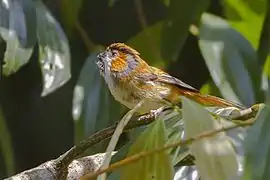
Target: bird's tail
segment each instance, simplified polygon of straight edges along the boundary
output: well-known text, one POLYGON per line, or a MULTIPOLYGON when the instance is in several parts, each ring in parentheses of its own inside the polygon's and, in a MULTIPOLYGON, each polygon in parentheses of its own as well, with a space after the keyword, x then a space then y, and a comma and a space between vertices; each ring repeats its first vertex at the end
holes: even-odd
POLYGON ((240 104, 227 100, 214 96, 210 95, 206 95, 195 92, 187 92, 183 95, 205 106, 209 106, 226 107, 235 107, 242 110, 245 109, 246 109, 246 107, 240 104))

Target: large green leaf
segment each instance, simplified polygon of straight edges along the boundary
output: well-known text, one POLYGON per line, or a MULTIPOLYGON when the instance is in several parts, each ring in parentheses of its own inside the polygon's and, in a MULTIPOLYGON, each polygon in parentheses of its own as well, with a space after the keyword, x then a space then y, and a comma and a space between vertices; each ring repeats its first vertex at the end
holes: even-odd
POLYGON ((265 13, 267 8, 267 0, 225 0, 224 3, 224 11, 226 18, 227 18, 230 25, 239 32, 252 44, 254 48, 257 48, 259 43, 260 38, 260 34, 262 27, 263 22, 265 17, 265 13), (239 17, 237 20, 235 17, 235 13, 237 13, 239 17))
MULTIPOLYGON (((121 180, 127 180, 125 179, 133 180, 137 179, 146 180, 153 179, 157 180, 172 179, 173 171, 171 162, 171 158, 167 152, 160 152, 160 153, 149 156, 131 164, 129 164, 122 169, 121 180)), ((157 119, 154 123, 149 126, 139 137, 131 146, 129 152, 127 156, 130 156, 140 152, 147 151, 163 147, 167 139, 164 122, 162 119, 157 119)))
POLYGON ((39 48, 39 59, 41 66, 43 77, 43 83, 44 85, 42 95, 44 96, 54 91, 60 87, 68 81, 71 76, 70 71, 70 54, 68 40, 61 27, 45 6, 43 5, 41 1, 36 1, 37 26, 37 33, 39 48))
POLYGON ((262 94, 260 88, 260 80, 261 82, 260 72, 255 51, 247 40, 241 36, 241 34, 231 28, 229 24, 224 20, 216 16, 208 14, 204 14, 202 17, 201 22, 199 40, 199 45, 203 56, 205 60, 211 75, 215 83, 219 89, 224 98, 234 101, 239 101, 245 105, 249 106, 262 99, 262 94))
POLYGON ((162 29, 161 42, 161 52, 164 59, 176 60, 183 46, 188 35, 190 25, 197 22, 200 18, 201 14, 206 11, 209 5, 209 0, 191 0, 187 1, 175 0, 171 0, 169 7, 169 15, 168 19, 164 25, 162 29))
MULTIPOLYGON (((233 146, 230 140, 224 131, 222 132, 207 138, 202 139, 198 141, 194 142, 190 145, 190 150, 191 154, 195 156, 195 163, 201 178, 203 179, 214 180, 218 179, 221 180, 234 179, 237 177, 238 169, 237 155, 233 146)), ((185 138, 190 138, 205 132, 220 128, 223 126, 219 120, 220 119, 214 119, 207 110, 206 110, 200 105, 184 97, 183 98, 183 113, 185 133, 185 138)))
POLYGON ((162 68, 166 65, 166 61, 164 61, 161 57, 160 53, 161 37, 161 33, 163 22, 160 22, 155 24, 144 29, 135 36, 129 39, 126 43, 134 48, 139 52, 140 52, 142 58, 150 64, 155 66, 158 67, 162 68))
POLYGON ((0 40, 2 36, 2 38, 7 44, 6 50, 4 56, 4 61, 5 63, 3 67, 3 74, 8 75, 12 74, 19 70, 21 67, 27 63, 32 53, 34 46, 36 42, 36 17, 34 3, 30 0, 21 1, 19 0, 12 0, 14 1, 6 0, 7 1, 0 0, 0 40))
POLYGON ((265 180, 269 179, 270 173, 269 168, 270 170, 270 133, 269 129, 270 123, 270 108, 269 103, 260 109, 260 110, 257 116, 255 124, 248 130, 248 133, 245 142, 245 153, 244 174, 243 179, 246 180, 251 180, 256 179, 265 180))
POLYGON ((83 138, 97 131, 105 128, 114 123, 120 119, 121 107, 119 103, 115 101, 110 93, 108 88, 106 84, 102 78, 98 70, 97 66, 95 62, 97 53, 92 53, 87 59, 81 71, 80 76, 74 90, 73 101, 73 115, 75 122, 75 126, 80 125, 80 122, 84 122, 82 126, 85 129, 76 128, 77 131, 75 133, 76 136, 80 134, 83 136, 75 139, 80 140, 83 138), (83 130, 83 133, 79 132, 83 130))

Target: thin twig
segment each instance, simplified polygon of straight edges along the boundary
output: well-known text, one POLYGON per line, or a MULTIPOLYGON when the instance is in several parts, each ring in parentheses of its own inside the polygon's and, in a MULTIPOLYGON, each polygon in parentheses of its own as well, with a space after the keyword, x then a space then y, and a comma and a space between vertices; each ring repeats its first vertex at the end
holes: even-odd
POLYGON ((149 151, 144 151, 134 155, 126 158, 111 165, 107 168, 98 170, 97 172, 93 173, 89 173, 82 177, 81 180, 92 180, 98 176, 99 175, 105 172, 110 172, 114 170, 124 166, 125 165, 136 162, 153 154, 163 152, 169 149, 177 147, 182 146, 188 145, 194 142, 202 139, 208 137, 215 135, 218 133, 231 130, 232 129, 239 127, 249 126, 253 124, 254 123, 253 119, 252 121, 246 121, 240 124, 235 124, 225 127, 220 128, 215 130, 205 132, 198 135, 192 138, 190 138, 186 140, 182 140, 176 143, 170 144, 161 148, 156 149, 149 151))

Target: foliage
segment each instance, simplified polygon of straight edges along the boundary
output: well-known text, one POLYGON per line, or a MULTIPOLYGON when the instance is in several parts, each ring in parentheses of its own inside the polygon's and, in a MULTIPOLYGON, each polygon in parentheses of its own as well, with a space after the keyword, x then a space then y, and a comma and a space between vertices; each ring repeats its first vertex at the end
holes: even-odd
MULTIPOLYGON (((211 76, 203 89, 204 93, 220 94, 223 98, 244 104, 247 108, 257 103, 265 103, 265 106, 261 109, 256 117, 256 123, 249 129, 237 128, 234 133, 224 132, 207 139, 201 140, 185 147, 179 147, 150 156, 133 164, 128 165, 120 171, 115 171, 108 175, 108 179, 147 179, 151 178, 156 179, 180 179, 184 176, 191 177, 193 172, 198 171, 200 176, 209 179, 230 179, 230 176, 246 179, 267 179, 267 171, 270 167, 268 162, 270 146, 268 129, 270 98, 270 28, 269 24, 270 14, 270 2, 266 0, 223 0, 224 18, 208 12, 211 1, 194 1, 164 0, 163 5, 166 9, 166 16, 154 23, 149 23, 143 7, 136 6, 142 29, 136 34, 125 39, 126 43, 137 49, 150 64, 161 68, 166 69, 178 61, 188 37, 192 34, 196 37, 198 47, 211 76), (178 165, 190 153, 195 156, 195 167, 183 167, 178 165), (136 170, 136 176, 129 177, 136 170), (173 173, 173 167, 178 170, 173 173)), ((79 15, 83 7, 84 0, 73 1, 61 0, 61 18, 63 22, 63 28, 50 12, 41 0, 0 0, 0 45, 4 42, 6 47, 3 57, 4 66, 1 73, 5 76, 12 76, 29 62, 34 53, 36 44, 38 48, 38 57, 43 79, 43 87, 42 96, 47 96, 68 82, 71 76, 71 57, 69 39, 74 36, 73 30, 77 28, 89 51, 82 68, 76 84, 74 86, 72 114, 74 119, 75 131, 74 140, 78 142, 94 132, 103 129, 116 122, 125 114, 126 109, 113 99, 105 83, 100 76, 95 63, 96 53, 103 50, 105 46, 93 43, 80 26, 79 15)), ((229 122, 221 118, 213 116, 201 106, 187 99, 183 99, 183 112, 178 109, 158 119, 147 127, 141 127, 131 131, 129 141, 118 150, 111 163, 143 151, 153 150, 206 131, 216 129, 229 122)), ((8 172, 12 173, 14 166, 12 152, 8 153, 11 144, 0 138, 8 172)), ((103 143, 97 149, 92 149, 88 154, 95 152, 104 152, 108 143, 103 143)), ((119 5, 122 1, 109 0, 106 8, 112 8, 119 5)), ((197 76, 195 72, 189 72, 190 76, 197 76)), ((1 115, 1 124, 3 119, 1 115)))

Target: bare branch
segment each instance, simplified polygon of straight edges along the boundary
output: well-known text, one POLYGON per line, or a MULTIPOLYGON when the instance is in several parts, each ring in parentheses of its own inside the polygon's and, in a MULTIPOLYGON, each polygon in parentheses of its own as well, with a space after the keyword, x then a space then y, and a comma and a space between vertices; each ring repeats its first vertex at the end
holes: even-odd
MULTIPOLYGON (((117 126, 118 125, 114 125, 107 128, 97 132, 73 147, 58 158, 44 163, 39 166, 29 170, 20 173, 7 179, 25 180, 42 179, 46 180, 63 179, 73 179, 71 177, 72 173, 75 176, 79 175, 81 176, 86 173, 96 171, 101 165, 103 161, 105 153, 99 154, 92 156, 84 157, 80 159, 76 160, 77 158, 89 148, 98 143, 112 136, 117 126)), ((126 131, 137 127, 142 126, 149 124, 155 120, 153 115, 149 114, 144 116, 140 118, 140 122, 136 119, 132 119, 129 123, 123 130, 126 131)), ((74 179, 79 179, 78 177, 74 179)))
MULTIPOLYGON (((91 156, 87 156, 76 160, 74 160, 69 164, 68 169, 67 180, 71 180, 78 179, 85 174, 90 172, 94 172, 98 170, 100 167, 105 156, 105 153, 102 153, 91 156)), ((44 163, 39 166, 29 170, 25 171, 13 176, 6 179, 7 180, 36 180, 34 179, 43 180, 54 180, 58 179, 57 176, 58 173, 56 168, 56 164, 57 160, 53 160, 44 163)))

